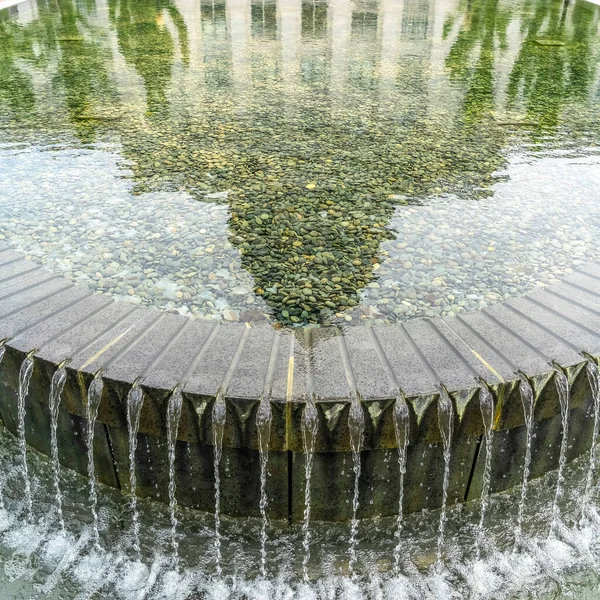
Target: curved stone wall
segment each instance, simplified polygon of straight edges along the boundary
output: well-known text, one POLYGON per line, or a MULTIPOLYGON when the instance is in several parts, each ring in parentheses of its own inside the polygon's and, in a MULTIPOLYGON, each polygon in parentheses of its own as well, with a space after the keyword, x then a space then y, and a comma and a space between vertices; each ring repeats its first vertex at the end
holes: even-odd
POLYGON ((397 513, 399 479, 393 409, 398 397, 407 398, 410 412, 410 438, 404 496, 405 512, 441 506, 444 463, 438 419, 438 397, 444 388, 453 400, 454 422, 448 501, 453 503, 476 498, 481 493, 483 466, 483 425, 479 402, 482 385, 491 389, 495 402, 491 492, 501 491, 521 482, 526 438, 518 375, 525 375, 534 389, 536 430, 530 474, 535 477, 557 467, 562 434, 560 406, 554 378, 558 364, 569 375, 571 390, 568 459, 572 459, 589 449, 593 429, 592 396, 585 368, 586 360, 600 356, 600 265, 590 264, 561 283, 475 313, 448 319, 420 319, 393 326, 278 330, 269 325, 219 324, 141 308, 100 295, 53 275, 5 245, 0 245, 0 337, 6 349, 0 369, 0 416, 5 427, 16 433, 18 375, 24 357, 32 353, 35 363, 27 402, 25 439, 40 452, 50 454, 50 418, 48 402, 50 380, 58 365, 66 362, 67 376, 58 424, 60 462, 65 466, 86 474, 85 409, 87 386, 98 372, 105 382, 93 444, 98 479, 128 493, 129 461, 126 398, 135 381, 144 391, 136 458, 137 494, 168 502, 168 456, 166 440, 166 406, 175 386, 182 387, 184 402, 179 428, 176 458, 177 499, 182 504, 211 512, 214 506, 212 432, 212 408, 218 395, 226 400, 226 418, 221 466, 221 511, 231 515, 259 515, 260 482, 256 415, 260 399, 269 399, 272 412, 267 488, 270 518, 301 520, 304 507, 305 469, 301 422, 307 399, 315 400, 318 422, 312 481, 312 517, 323 520, 345 520, 351 517, 354 478, 349 430, 351 399, 359 400, 366 424, 362 442, 359 518, 397 513))

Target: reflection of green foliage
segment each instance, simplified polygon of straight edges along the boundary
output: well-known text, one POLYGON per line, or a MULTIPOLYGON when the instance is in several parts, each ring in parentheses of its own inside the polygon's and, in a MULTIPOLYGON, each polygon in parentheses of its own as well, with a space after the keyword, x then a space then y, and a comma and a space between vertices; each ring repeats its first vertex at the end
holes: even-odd
POLYGON ((8 111, 18 117, 25 116, 34 109, 35 101, 32 84, 30 76, 17 66, 16 61, 17 57, 28 52, 28 48, 24 45, 18 29, 12 21, 7 20, 0 22, 0 75, 0 107, 5 105, 8 111))
POLYGON ((543 127, 557 127, 563 107, 569 98, 583 100, 587 94, 593 78, 592 57, 592 44, 597 33, 597 25, 594 21, 592 12, 576 4, 572 9, 572 29, 565 25, 566 7, 555 0, 533 0, 531 4, 531 16, 524 19, 523 31, 525 36, 511 74, 508 90, 509 97, 514 104, 522 94, 524 98, 528 117, 543 127), (543 43, 549 41, 555 44, 543 43))
POLYGON ((460 8, 464 11, 463 24, 457 38, 450 51, 446 61, 452 79, 464 84, 466 88, 464 103, 465 118, 469 121, 478 121, 490 114, 494 107, 494 56, 496 40, 500 42, 500 48, 506 47, 506 31, 510 18, 510 11, 499 8, 499 0, 473 0, 460 8))
POLYGON ((135 69, 143 80, 147 98, 147 106, 150 113, 161 112, 167 108, 166 91, 172 76, 171 70, 174 58, 174 44, 170 33, 163 22, 165 10, 170 15, 177 29, 185 65, 189 60, 188 35, 186 25, 177 9, 171 0, 109 0, 110 11, 117 28, 120 49, 126 59, 135 69))
MULTIPOLYGON (((95 0, 86 0, 85 6, 69 0, 58 0, 53 5, 39 4, 40 19, 23 26, 10 20, 0 24, 1 35, 3 40, 0 46, 0 89, 10 96, 13 112, 19 112, 23 119, 31 119, 35 117, 33 93, 30 78, 26 71, 16 65, 18 60, 34 68, 44 68, 54 62, 58 65, 56 75, 52 81, 56 95, 64 97, 69 119, 77 136, 83 141, 92 141, 99 124, 93 114, 94 108, 114 97, 106 67, 108 55, 97 39, 97 32, 87 24, 85 17, 81 10, 83 6, 93 7, 95 0)), ((40 111, 46 107, 37 107, 40 111)))
MULTIPOLYGON (((445 64, 454 86, 463 94, 458 118, 432 116, 440 106, 427 106, 428 59, 418 56, 403 57, 395 86, 380 97, 375 54, 349 48, 348 73, 341 74, 339 90, 333 90, 330 61, 315 51, 301 52, 296 76, 282 79, 280 54, 273 51, 277 20, 272 4, 266 9, 263 29, 262 7, 252 7, 252 30, 262 39, 252 44, 247 61, 252 82, 235 87, 224 4, 204 5, 201 12, 203 64, 186 70, 185 85, 194 90, 193 102, 183 93, 171 108, 166 97, 172 80, 177 37, 186 66, 188 62, 188 31, 172 0, 109 0, 109 17, 124 58, 144 82, 148 120, 135 109, 120 121, 121 107, 110 82, 111 59, 99 34, 85 21, 91 0, 56 0, 58 5, 42 5, 39 20, 24 26, 0 23, 7 43, 0 46, 0 67, 6 75, 0 102, 12 102, 25 122, 33 108, 33 91, 27 75, 18 67, 20 61, 52 71, 55 94, 65 99, 67 116, 82 141, 104 133, 117 134, 131 169, 135 193, 182 189, 203 202, 207 193, 228 193, 230 242, 242 251, 241 265, 253 275, 257 293, 263 296, 281 323, 323 322, 359 304, 362 287, 376 283, 381 244, 394 235, 387 227, 397 206, 443 194, 472 199, 487 194, 495 179, 494 173, 503 167, 511 131, 492 118, 497 107, 497 55, 504 52, 511 11, 496 0, 466 0, 444 26, 445 37, 461 25, 445 64), (176 27, 176 37, 163 21, 167 14, 176 27)), ((596 65, 592 51, 592 16, 574 8, 570 30, 555 0, 526 0, 522 34, 524 41, 511 75, 509 94, 514 104, 524 101, 537 123, 555 123, 566 100, 583 106, 596 65), (539 46, 541 37, 565 46, 539 46)), ((303 5, 302 32, 317 45, 326 32, 326 5, 303 5)), ((363 44, 377 38, 374 18, 354 23, 364 34, 350 33, 363 44)), ((53 116, 55 126, 64 127, 65 111, 53 116)), ((413 15, 419 37, 424 20, 413 15)))

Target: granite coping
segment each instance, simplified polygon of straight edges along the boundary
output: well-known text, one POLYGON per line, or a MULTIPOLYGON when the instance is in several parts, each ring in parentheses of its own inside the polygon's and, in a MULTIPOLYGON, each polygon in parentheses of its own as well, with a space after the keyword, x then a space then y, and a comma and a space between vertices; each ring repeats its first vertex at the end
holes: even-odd
MULTIPOLYGON (((120 394, 100 410, 99 420, 108 424, 124 423, 123 395, 135 383, 141 385, 147 394, 162 403, 178 385, 194 411, 210 415, 210 406, 219 393, 228 401, 255 408, 258 401, 267 396, 272 403, 303 404, 309 396, 323 409, 325 427, 334 430, 355 396, 359 398, 369 415, 401 394, 408 398, 417 427, 430 419, 430 439, 437 439, 432 404, 443 387, 454 399, 458 426, 469 416, 468 406, 483 384, 497 394, 496 428, 523 426, 522 411, 515 410, 513 415, 501 414, 522 373, 532 381, 541 414, 559 414, 560 408, 555 397, 542 397, 557 364, 562 366, 574 383, 588 357, 600 357, 600 264, 588 263, 556 285, 538 289, 525 296, 451 318, 416 319, 400 324, 279 330, 266 323, 241 324, 189 318, 116 300, 56 276, 0 241, 0 338, 9 350, 30 355, 50 366, 66 363, 69 372, 88 382, 97 373, 120 394)), ((287 422, 273 444, 280 449, 300 446, 299 433, 287 422)), ((394 440, 376 441, 380 418, 373 422, 365 445, 394 447, 394 440)), ((467 427, 474 436, 483 432, 478 414, 467 427)), ((74 414, 83 414, 84 397, 69 404, 74 414)), ((142 430, 164 429, 142 417, 142 430)), ((324 444, 331 450, 347 449, 346 442, 324 444)), ((183 438, 198 434, 181 428, 183 438)))

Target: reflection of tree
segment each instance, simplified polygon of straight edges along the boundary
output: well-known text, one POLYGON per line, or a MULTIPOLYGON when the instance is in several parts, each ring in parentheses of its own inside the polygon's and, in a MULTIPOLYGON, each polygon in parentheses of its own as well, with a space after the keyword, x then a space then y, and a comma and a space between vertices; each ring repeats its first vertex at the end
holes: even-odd
POLYGON ((184 62, 187 65, 189 58, 189 51, 187 27, 181 15, 171 0, 109 0, 110 13, 117 30, 120 50, 127 61, 142 78, 146 92, 147 108, 150 113, 159 113, 167 108, 167 89, 171 81, 175 49, 172 37, 164 22, 164 12, 168 13, 176 26, 184 62))
POLYGON ((583 100, 587 94, 593 78, 592 51, 592 44, 597 34, 597 25, 594 20, 592 12, 578 5, 573 6, 571 15, 572 27, 565 25, 566 6, 550 0, 536 0, 530 3, 530 16, 525 14, 522 29, 525 36, 511 74, 508 91, 510 99, 515 103, 523 95, 528 117, 542 125, 554 127, 558 124, 562 109, 568 99, 583 100))
MULTIPOLYGON (((21 25, 10 20, 0 24, 0 36, 2 40, 0 47, 0 90, 6 90, 14 112, 18 112, 23 121, 33 120, 36 116, 31 79, 26 72, 17 66, 17 60, 28 66, 45 68, 53 62, 57 65, 56 75, 52 79, 52 87, 57 97, 64 98, 69 119, 77 136, 83 141, 91 141, 100 123, 93 117, 93 108, 114 97, 107 70, 107 54, 97 39, 97 33, 88 24, 79 4, 74 4, 72 0, 58 0, 50 5, 39 3, 40 18, 26 25, 21 25)), ((37 111, 48 111, 48 106, 37 106, 37 111)), ((52 124, 45 121, 44 126, 52 124)))
MULTIPOLYGON (((133 174, 135 192, 182 189, 201 201, 222 200, 230 204, 230 240, 242 253, 242 265, 254 278, 257 293, 264 297, 278 320, 284 323, 326 322, 334 314, 359 305, 361 290, 369 284, 376 290, 381 243, 394 236, 387 226, 397 206, 442 194, 476 198, 495 181, 493 173, 503 166, 509 131, 491 117, 496 106, 497 53, 505 48, 510 12, 494 0, 470 0, 451 18, 462 24, 445 64, 463 97, 459 118, 445 120, 428 118, 426 87, 407 93, 407 82, 427 79, 428 64, 416 61, 413 73, 403 68, 390 97, 398 100, 398 110, 382 115, 371 68, 360 79, 342 78, 343 100, 333 111, 327 60, 311 71, 307 66, 315 53, 299 57, 300 71, 288 90, 277 75, 279 55, 268 40, 275 37, 275 12, 265 11, 253 9, 253 28, 268 41, 253 45, 250 59, 256 61, 251 95, 239 97, 232 93, 231 60, 216 38, 226 43, 226 16, 221 3, 202 12, 205 60, 193 104, 180 111, 166 109, 176 49, 174 37, 162 20, 167 13, 175 26, 184 61, 188 55, 187 28, 171 0, 109 0, 110 20, 117 31, 120 52, 143 80, 149 113, 159 114, 159 119, 103 121, 97 111, 115 98, 107 76, 109 60, 93 30, 71 0, 57 0, 59 8, 42 9, 39 21, 22 27, 12 24, 0 49, 0 68, 13 80, 7 97, 26 116, 33 104, 31 84, 18 87, 18 60, 59 64, 52 84, 66 99, 69 118, 83 140, 95 131, 117 131, 133 174), (33 54, 33 42, 42 50, 33 54)), ((509 95, 516 103, 522 96, 538 122, 555 122, 566 97, 581 103, 586 96, 595 63, 591 53, 592 17, 574 7, 571 31, 565 27, 555 2, 531 0, 531 11, 522 17, 524 40, 510 79, 509 95), (557 40, 566 46, 539 46, 540 36, 557 40)), ((325 8, 304 5, 302 31, 317 41, 325 31, 325 8)), ((185 85, 194 85, 192 69, 185 85)))
POLYGON ((495 45, 498 40, 501 49, 506 48, 506 31, 510 18, 510 11, 499 7, 499 0, 474 0, 461 6, 461 11, 464 11, 462 26, 446 60, 446 64, 453 80, 464 83, 466 87, 463 104, 466 121, 479 121, 490 114, 495 105, 494 74, 494 61, 495 45))
POLYGON ((0 106, 5 106, 4 114, 13 115, 18 118, 23 118, 34 109, 35 101, 31 79, 17 64, 17 58, 31 58, 30 47, 24 41, 13 21, 0 21, 0 80, 0 106))
POLYGON ((56 23, 56 39, 59 47, 58 74, 55 83, 65 91, 65 99, 70 119, 79 137, 85 141, 92 141, 99 125, 93 114, 93 108, 111 97, 115 99, 112 91, 106 66, 109 54, 104 50, 99 42, 93 39, 93 31, 86 22, 85 18, 71 0, 59 0, 57 4, 59 19, 56 23))

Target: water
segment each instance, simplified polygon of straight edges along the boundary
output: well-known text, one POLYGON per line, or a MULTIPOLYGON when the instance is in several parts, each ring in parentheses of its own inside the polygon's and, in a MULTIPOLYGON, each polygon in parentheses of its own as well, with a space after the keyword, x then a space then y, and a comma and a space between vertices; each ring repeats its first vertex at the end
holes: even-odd
POLYGON ((87 395, 87 400, 85 409, 87 422, 86 436, 87 454, 87 468, 89 484, 89 492, 90 508, 93 520, 92 529, 92 534, 95 545, 99 545, 98 515, 97 512, 97 484, 95 474, 94 451, 94 444, 95 426, 102 395, 104 383, 100 372, 94 378, 90 384, 87 395))
POLYGON ((438 400, 438 415, 439 427, 442 438, 444 466, 444 472, 442 490, 442 500, 438 530, 437 553, 437 563, 439 567, 442 563, 442 554, 444 546, 446 521, 447 517, 447 504, 450 473, 450 465, 454 420, 454 413, 452 401, 445 389, 441 388, 438 400))
POLYGON ((131 506, 133 537, 133 550, 139 557, 140 549, 140 541, 139 518, 137 504, 137 497, 136 492, 137 488, 136 465, 137 435, 139 428, 140 417, 144 399, 144 394, 142 388, 136 382, 129 391, 127 398, 127 415, 128 435, 129 457, 129 479, 131 498, 131 506))
POLYGON ((519 546, 522 540, 522 527, 524 514, 527 498, 530 463, 531 461, 531 449, 534 421, 534 394, 530 382, 522 375, 519 384, 520 393, 523 408, 526 431, 526 442, 520 500, 518 506, 518 515, 515 530, 515 547, 519 546))
POLYGON ((318 432, 318 415, 316 406, 312 397, 308 397, 303 411, 302 424, 302 435, 305 465, 305 488, 304 507, 302 531, 303 531, 303 544, 304 554, 302 562, 303 581, 307 584, 309 580, 308 567, 310 560, 310 549, 311 535, 310 524, 311 502, 311 480, 314 457, 316 436, 318 432))
POLYGON ((560 512, 559 501, 563 494, 564 478, 564 471, 567 459, 569 421, 570 389, 569 380, 562 369, 556 367, 555 372, 555 383, 559 398, 561 413, 562 433, 555 496, 552 509, 552 517, 549 535, 554 535, 557 526, 560 518, 560 512))
POLYGON ((51 382, 49 400, 49 404, 51 419, 51 455, 54 483, 57 518, 62 532, 66 531, 62 510, 62 496, 60 482, 60 471, 59 452, 57 439, 57 435, 59 412, 62 392, 66 381, 66 369, 62 365, 54 373, 51 382))
MULTIPOLYGON (((0 509, 1 511, 4 507, 3 485, 3 481, 1 477, 0 478, 0 509)), ((1 346, 0 344, 0 367, 1 369, 2 362, 5 352, 6 347, 2 344, 1 346)))
POLYGON ((596 568, 600 557, 600 515, 597 494, 591 500, 585 525, 579 519, 581 498, 585 486, 589 455, 567 465, 561 507, 562 522, 559 536, 549 540, 547 533, 555 491, 555 473, 531 481, 524 516, 523 550, 513 555, 513 535, 507 525, 515 515, 520 488, 489 497, 485 557, 476 559, 473 548, 481 502, 447 507, 445 573, 430 568, 435 564, 439 510, 405 515, 403 530, 403 558, 399 574, 393 571, 393 552, 396 542, 394 517, 361 521, 361 528, 368 532, 357 549, 354 580, 347 577, 347 524, 311 522, 314 544, 309 566, 312 580, 304 583, 300 566, 304 557, 302 527, 289 528, 287 522, 272 521, 274 551, 267 557, 268 580, 260 576, 262 518, 222 519, 222 529, 228 543, 223 545, 223 579, 214 579, 213 514, 179 508, 180 554, 179 570, 174 570, 169 542, 171 533, 170 507, 147 499, 138 499, 143 541, 140 560, 131 555, 132 538, 128 527, 123 527, 123 516, 129 513, 129 498, 99 483, 97 493, 105 515, 100 533, 100 549, 94 547, 89 512, 82 510, 81 499, 87 492, 88 480, 68 469, 61 471, 66 534, 57 531, 54 511, 47 510, 54 502, 52 462, 35 452, 29 453, 30 475, 36 483, 32 522, 26 522, 18 440, 0 427, 0 461, 6 493, 6 509, 0 513, 0 585, 5 597, 67 599, 95 597, 141 600, 209 598, 273 600, 283 598, 329 598, 381 600, 447 600, 454 597, 469 600, 511 600, 527 597, 544 600, 563 598, 596 598, 600 579, 596 568))
POLYGON ((581 261, 600 258, 600 209, 595 196, 600 183, 598 78, 600 66, 598 15, 578 0, 560 8, 551 0, 451 0, 265 1, 264 21, 262 0, 170 0, 166 15, 163 5, 123 0, 30 0, 0 15, 1 62, 0 139, 0 230, 10 243, 38 256, 57 272, 106 293, 194 316, 245 320, 257 313, 281 324, 388 322, 439 312, 443 316, 497 302, 560 278, 581 261), (301 306, 285 302, 301 295, 307 281, 314 287, 301 306), (490 40, 502 40, 502 46, 490 51, 490 40), (545 38, 564 46, 539 46, 545 38), (129 272, 124 279, 104 271, 129 272), (186 273, 184 287, 176 273, 186 273))
POLYGON ((260 501, 259 505, 262 521, 260 537, 261 551, 261 577, 266 578, 267 550, 267 528, 268 524, 267 507, 268 503, 267 492, 267 475, 268 453, 271 430, 271 422, 272 418, 270 400, 266 396, 261 399, 258 409, 256 419, 259 449, 260 471, 260 501))
POLYGON ((171 395, 169 399, 167 410, 167 435, 169 466, 169 487, 168 485, 171 529, 170 533, 172 550, 172 559, 174 567, 178 568, 179 557, 178 552, 179 544, 177 536, 177 529, 178 521, 176 513, 177 502, 176 495, 175 467, 177 434, 183 401, 181 391, 178 386, 171 395))
POLYGON ((18 403, 18 414, 17 429, 20 449, 22 474, 24 485, 24 493, 26 501, 26 508, 29 521, 32 514, 32 503, 31 484, 28 471, 27 456, 27 448, 25 432, 26 401, 29 389, 29 385, 33 370, 34 362, 32 356, 27 356, 22 362, 19 374, 18 403))
POLYGON ((215 568, 217 577, 221 578, 222 572, 221 559, 222 561, 221 548, 220 515, 220 465, 222 453, 222 445, 225 425, 226 423, 226 406, 223 393, 218 393, 213 407, 212 416, 213 449, 214 455, 214 488, 215 498, 214 521, 214 526, 215 568))
POLYGON ((410 433, 410 418, 408 406, 405 397, 400 391, 396 398, 393 414, 395 435, 398 451, 399 483, 398 512, 396 522, 396 535, 397 541, 394 551, 394 569, 395 573, 399 573, 402 543, 403 510, 404 490, 404 479, 406 472, 407 449, 410 433))
POLYGON ((478 556, 484 541, 485 531, 485 520, 487 509, 489 502, 489 491, 491 479, 491 461, 493 446, 493 441, 494 433, 493 429, 494 421, 494 398, 487 386, 482 384, 479 393, 481 414, 484 426, 485 452, 486 452, 481 496, 481 513, 476 536, 476 551, 478 556))
POLYGON ((359 486, 361 471, 361 453, 365 423, 365 419, 363 409, 358 395, 354 395, 351 402, 349 416, 348 420, 354 477, 354 483, 352 501, 352 516, 350 524, 350 535, 348 551, 349 558, 348 567, 348 572, 353 579, 355 575, 354 569, 357 559, 357 537, 359 522, 357 516, 359 505, 359 486))
POLYGON ((581 503, 581 510, 582 520, 586 519, 587 508, 592 499, 592 493, 596 466, 598 430, 600 422, 600 371, 596 363, 592 359, 588 359, 586 365, 587 376, 592 392, 594 410, 593 411, 594 424, 589 455, 589 463, 586 478, 586 482, 584 494, 581 503))

